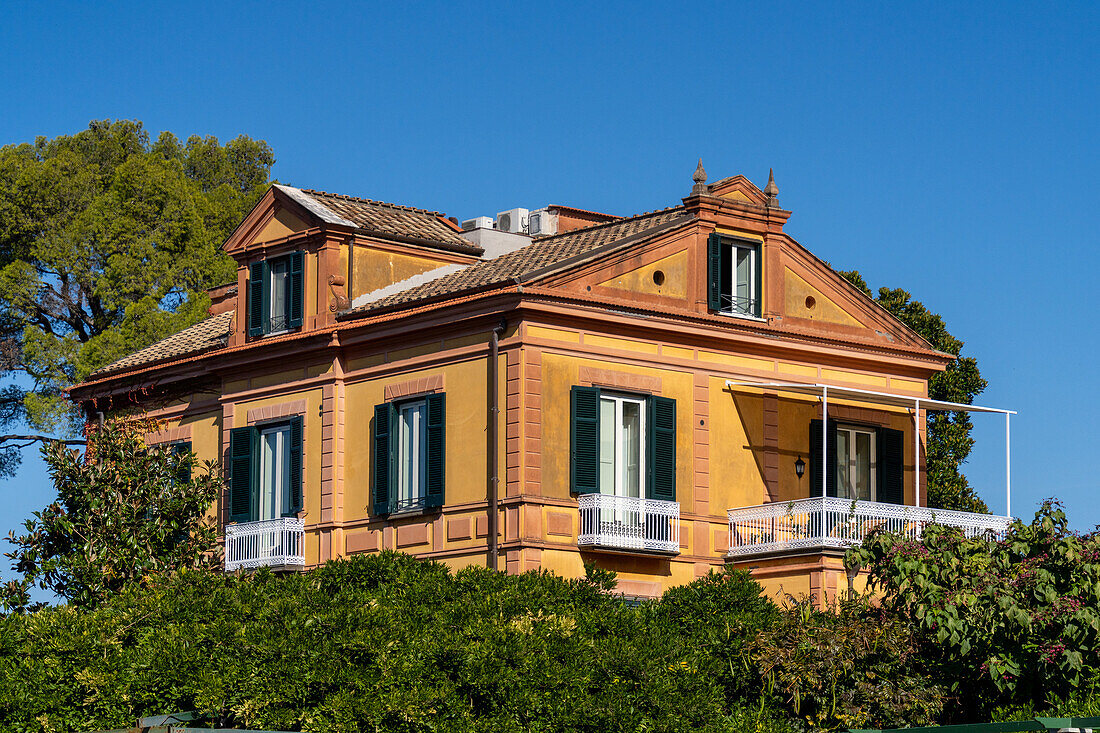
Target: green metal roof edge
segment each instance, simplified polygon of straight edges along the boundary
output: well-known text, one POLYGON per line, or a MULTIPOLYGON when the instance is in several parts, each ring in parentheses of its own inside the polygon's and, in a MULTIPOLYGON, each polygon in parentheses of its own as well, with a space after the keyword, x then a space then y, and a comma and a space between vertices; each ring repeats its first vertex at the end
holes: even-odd
POLYGON ((1066 728, 1089 729, 1100 729, 1100 717, 1068 718, 1054 718, 1038 717, 1030 720, 1002 722, 996 723, 980 723, 907 728, 901 729, 850 729, 848 733, 896 733, 900 731, 907 733, 1013 733, 1027 731, 1057 730, 1066 728))

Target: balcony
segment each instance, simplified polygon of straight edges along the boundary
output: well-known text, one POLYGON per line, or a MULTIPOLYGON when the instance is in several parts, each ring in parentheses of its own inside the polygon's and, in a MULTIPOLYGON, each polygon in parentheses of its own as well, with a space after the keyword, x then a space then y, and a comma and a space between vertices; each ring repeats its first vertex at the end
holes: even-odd
POLYGON ((1013 520, 1009 517, 827 497, 816 497, 729 510, 728 514, 730 531, 730 546, 727 557, 734 558, 796 550, 841 550, 860 544, 866 536, 876 529, 898 533, 909 539, 919 539, 924 527, 932 523, 960 528, 968 538, 990 532, 997 536, 1002 535, 1013 520))
POLYGON ((226 525, 225 531, 225 570, 252 569, 261 567, 288 568, 304 567, 304 519, 285 517, 276 519, 226 525))
POLYGON ((678 554, 680 549, 679 540, 679 502, 613 496, 593 493, 580 495, 579 502, 581 524, 578 546, 583 549, 596 549, 630 551, 664 554, 678 554))

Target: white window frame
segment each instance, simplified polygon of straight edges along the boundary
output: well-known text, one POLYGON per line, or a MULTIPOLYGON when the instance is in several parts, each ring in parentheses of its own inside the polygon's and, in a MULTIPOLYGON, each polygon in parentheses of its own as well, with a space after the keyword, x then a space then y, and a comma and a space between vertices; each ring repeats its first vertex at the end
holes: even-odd
MULTIPOLYGON (((622 417, 625 404, 629 403, 638 405, 639 423, 638 498, 645 498, 645 477, 647 435, 646 414, 647 398, 614 393, 600 392, 601 410, 603 402, 611 402, 615 405, 613 434, 614 438, 612 451, 614 480, 611 492, 606 491, 601 481, 600 492, 621 497, 632 496, 626 493, 625 480, 626 461, 624 459, 625 442, 622 429, 622 417)), ((603 463, 602 446, 602 435, 600 463, 603 463)))
POLYGON ((289 512, 290 504, 289 486, 290 426, 283 424, 260 429, 260 441, 259 482, 255 516, 260 520, 265 520, 281 518, 289 512), (271 461, 267 461, 271 438, 274 438, 274 444, 270 453, 271 461))
MULTIPOLYGON (((860 434, 869 435, 869 459, 870 483, 869 501, 877 501, 877 478, 878 474, 877 455, 877 430, 870 427, 846 424, 839 424, 837 428, 838 438, 838 453, 836 457, 837 485, 837 494, 839 498, 842 487, 840 471, 841 463, 839 452, 839 433, 846 433, 848 437, 848 443, 849 451, 847 459, 847 467, 850 478, 858 467, 857 454, 852 450, 856 444, 856 436, 860 434)), ((856 481, 849 481, 853 486, 856 481)), ((840 498, 855 498, 849 496, 840 498)))
POLYGON ((279 257, 270 260, 268 268, 268 311, 267 316, 269 329, 267 335, 286 334, 289 330, 288 304, 291 296, 290 289, 290 257, 279 257), (275 285, 277 277, 282 279, 284 296, 283 307, 277 314, 276 310, 275 285), (276 319, 280 319, 283 326, 277 330, 271 325, 277 323, 276 319), (274 268, 278 265, 286 267, 282 273, 276 273, 274 268))
POLYGON ((422 509, 427 496, 427 400, 420 399, 396 404, 398 427, 398 439, 396 485, 396 505, 397 511, 422 509), (406 466, 411 463, 411 476, 406 476, 406 466), (410 461, 411 455, 415 455, 416 461, 410 461), (407 415, 416 416, 411 420, 407 419, 407 415))
POLYGON ((722 245, 730 248, 729 257, 729 274, 730 292, 728 293, 729 303, 728 308, 721 312, 738 317, 759 319, 756 312, 759 301, 759 293, 757 293, 758 270, 760 266, 759 257, 759 245, 733 240, 723 240, 722 245), (747 250, 750 258, 749 263, 750 276, 749 281, 749 308, 748 312, 736 309, 736 296, 738 284, 737 275, 738 249, 747 250))

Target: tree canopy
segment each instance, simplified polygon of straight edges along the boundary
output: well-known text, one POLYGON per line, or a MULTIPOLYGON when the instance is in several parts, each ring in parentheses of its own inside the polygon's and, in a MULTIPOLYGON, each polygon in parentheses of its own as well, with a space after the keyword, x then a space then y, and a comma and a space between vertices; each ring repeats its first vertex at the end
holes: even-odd
MULTIPOLYGON (((985 389, 987 383, 982 377, 975 358, 961 355, 964 343, 949 332, 943 318, 912 297, 910 293, 901 289, 880 288, 876 296, 856 270, 839 273, 926 340, 934 348, 956 357, 943 372, 933 375, 929 381, 929 397, 933 399, 968 404, 985 389)), ((929 507, 977 512, 989 512, 988 507, 977 495, 961 468, 969 455, 974 442, 971 436, 972 422, 967 412, 935 412, 928 415, 926 451, 928 491, 927 496, 929 507)))
POLYGON ((77 607, 93 607, 128 585, 149 583, 155 576, 183 569, 218 567, 220 559, 217 524, 208 512, 223 486, 218 465, 210 461, 198 468, 188 443, 146 446, 145 437, 160 427, 155 421, 146 418, 112 421, 90 428, 86 451, 73 450, 56 441, 42 447, 57 499, 24 523, 26 534, 7 538, 16 547, 6 554, 21 577, 0 587, 0 606, 20 612, 35 607, 30 602, 30 589, 35 586, 54 593, 77 607))
MULTIPOLYGON (((242 135, 222 145, 215 137, 192 136, 184 143, 168 131, 152 140, 140 121, 95 121, 78 133, 0 148, 0 433, 23 421, 36 431, 73 435, 80 424, 62 390, 107 363, 203 319, 209 302, 204 290, 234 278, 234 263, 219 246, 267 188, 274 157, 267 143, 242 135)), ((12 442, 0 439, 0 475, 11 474, 19 458, 12 442)))

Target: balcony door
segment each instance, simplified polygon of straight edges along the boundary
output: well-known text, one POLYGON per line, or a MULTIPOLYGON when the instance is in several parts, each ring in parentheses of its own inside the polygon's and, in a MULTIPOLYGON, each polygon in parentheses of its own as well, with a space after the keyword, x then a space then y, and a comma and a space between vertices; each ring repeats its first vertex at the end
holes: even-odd
MULTIPOLYGON (((645 436, 645 399, 611 393, 600 395, 600 494, 639 499, 644 496, 645 436)), ((604 510, 601 520, 643 525, 645 518, 638 513, 620 508, 613 510, 604 510)))
POLYGON ((876 440, 877 436, 875 429, 841 425, 837 429, 836 445, 837 451, 837 496, 841 498, 873 501, 877 500, 876 462, 877 450, 876 440))
POLYGON ((291 498, 289 488, 290 464, 290 426, 283 425, 260 430, 259 443, 260 452, 257 520, 274 519, 289 515, 291 511, 291 498))

